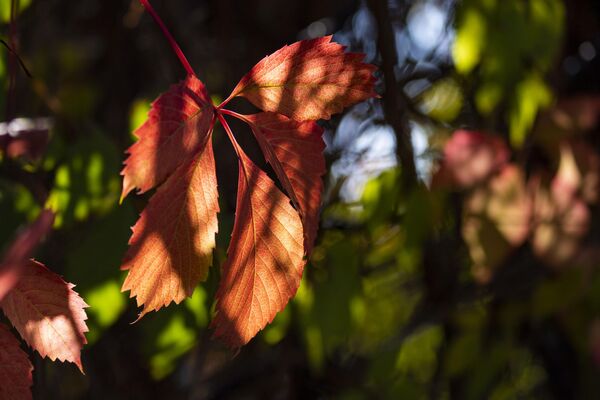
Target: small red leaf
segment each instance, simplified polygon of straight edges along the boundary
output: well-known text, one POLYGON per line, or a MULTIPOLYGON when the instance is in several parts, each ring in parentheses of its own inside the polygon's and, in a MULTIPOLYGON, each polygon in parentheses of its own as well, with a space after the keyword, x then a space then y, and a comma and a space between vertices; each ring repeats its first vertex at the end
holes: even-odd
POLYGON ((299 286, 305 262, 302 241, 302 225, 298 214, 291 205, 289 199, 277 188, 272 180, 249 159, 242 151, 238 148, 239 166, 238 192, 235 221, 227 258, 222 267, 221 281, 217 294, 217 313, 211 324, 215 329, 214 337, 219 337, 233 349, 245 344, 251 339, 284 308, 299 286))
POLYGON ((20 347, 20 343, 5 325, 0 324, 0 399, 23 400, 32 398, 30 388, 32 384, 32 373, 33 367, 26 353, 20 347))
POLYGON ((181 165, 188 161, 201 150, 209 136, 213 120, 214 110, 203 83, 194 76, 190 75, 182 82, 173 86, 154 101, 147 121, 133 133, 140 139, 127 150, 129 156, 121 173, 124 177, 123 184, 122 199, 134 188, 139 188, 139 193, 146 192, 162 182, 181 165))
POLYGON ((374 91, 374 66, 362 62, 364 55, 355 53, 344 53, 345 46, 331 42, 332 36, 298 42, 284 47, 257 63, 241 80, 235 88, 228 100, 237 96, 245 97, 256 106, 265 111, 277 112, 299 121, 308 120, 329 119, 332 114, 341 112, 345 107, 378 95, 374 91))
POLYGON ((8 249, 0 265, 0 302, 10 290, 11 290, 18 280, 20 269, 32 255, 33 252, 45 235, 51 230, 54 217, 53 211, 48 210, 43 210, 40 214, 35 222, 19 233, 17 237, 8 249))
POLYGON ((177 303, 190 296, 198 282, 206 279, 209 267, 212 263, 212 252, 215 246, 215 235, 217 231, 218 196, 214 157, 210 137, 201 154, 192 162, 182 166, 160 187, 150 200, 148 205, 133 228, 133 234, 121 269, 130 270, 121 290, 131 290, 131 297, 137 296, 138 306, 144 305, 144 309, 140 317, 151 310, 157 310, 173 301, 177 303))
POLYGON ((323 152, 325 145, 322 138, 323 129, 313 121, 298 122, 279 114, 268 112, 243 116, 250 125, 267 160, 272 166, 277 176, 294 203, 299 209, 304 227, 305 247, 308 256, 311 252, 318 226, 319 210, 323 185, 321 177, 325 172, 325 163, 323 152))
POLYGON ((26 342, 43 357, 48 357, 52 360, 68 361, 76 364, 82 370, 80 355, 81 349, 86 342, 84 334, 88 329, 85 322, 87 318, 84 310, 87 306, 80 296, 73 290, 74 285, 66 282, 59 276, 40 263, 30 259, 22 268, 21 276, 17 284, 6 296, 0 305, 4 313, 26 342))

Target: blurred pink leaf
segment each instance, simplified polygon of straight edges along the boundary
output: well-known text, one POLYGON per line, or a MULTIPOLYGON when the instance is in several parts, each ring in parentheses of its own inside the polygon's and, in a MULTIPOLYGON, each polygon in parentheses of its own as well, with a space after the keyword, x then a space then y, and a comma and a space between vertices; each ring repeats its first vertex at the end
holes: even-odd
POLYGON ((443 159, 439 169, 433 177, 432 186, 436 187, 445 186, 467 188, 480 183, 499 170, 508 162, 510 155, 508 147, 501 138, 493 135, 476 131, 459 130, 454 132, 450 139, 446 142, 443 152, 443 159))

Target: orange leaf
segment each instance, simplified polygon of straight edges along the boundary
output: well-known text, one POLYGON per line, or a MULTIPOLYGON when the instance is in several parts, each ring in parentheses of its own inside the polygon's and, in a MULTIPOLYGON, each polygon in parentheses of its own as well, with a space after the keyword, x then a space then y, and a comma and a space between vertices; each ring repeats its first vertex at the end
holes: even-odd
POLYGON ((215 246, 215 235, 217 231, 218 196, 214 157, 210 137, 201 154, 192 162, 182 166, 160 187, 150 200, 148 205, 133 228, 133 234, 129 242, 130 246, 121 269, 130 270, 121 290, 131 290, 131 297, 137 296, 138 306, 144 305, 144 309, 140 317, 152 310, 157 310, 173 301, 179 303, 191 294, 199 281, 206 279, 212 260, 212 252, 215 246))
POLYGON ((139 193, 145 192, 161 183, 181 165, 187 162, 202 149, 208 139, 213 120, 214 110, 203 83, 194 76, 190 75, 182 82, 173 86, 153 102, 147 121, 133 133, 140 139, 127 150, 129 155, 120 174, 124 176, 122 198, 126 197, 129 192, 135 188, 139 188, 139 193))
POLYGON ((234 348, 244 345, 251 339, 284 308, 299 286, 305 262, 302 242, 298 239, 302 237, 302 225, 298 214, 291 205, 289 199, 277 188, 272 180, 249 159, 242 151, 238 148, 239 166, 238 192, 235 221, 227 258, 222 267, 221 281, 217 294, 217 313, 211 324, 215 329, 214 336, 222 338, 225 343, 234 348))
POLYGON ((305 246, 306 254, 310 255, 318 227, 319 210, 323 185, 321 177, 325 171, 325 162, 323 154, 324 144, 322 137, 323 129, 312 121, 298 122, 279 114, 267 112, 252 115, 242 116, 250 125, 267 161, 271 164, 278 178, 300 212, 304 228, 305 246))
POLYGON ((32 373, 33 367, 26 353, 20 347, 19 342, 5 325, 0 324, 0 399, 12 399, 19 400, 32 398, 30 388, 32 384, 32 373))
POLYGON ((262 110, 280 113, 299 121, 308 120, 329 119, 332 114, 340 112, 349 105, 377 96, 373 89, 375 80, 372 74, 376 68, 372 65, 363 63, 364 54, 344 53, 345 46, 331 42, 332 36, 298 42, 284 47, 257 63, 241 80, 235 88, 227 101, 236 96, 243 96, 262 110))
POLYGON ((22 268, 22 272, 19 282, 6 296, 0 305, 4 313, 26 342, 43 357, 48 357, 52 360, 68 361, 74 363, 82 370, 80 355, 81 349, 86 342, 84 333, 88 331, 85 321, 87 317, 84 310, 87 305, 73 289, 74 285, 66 282, 59 276, 40 263, 30 259, 22 268))

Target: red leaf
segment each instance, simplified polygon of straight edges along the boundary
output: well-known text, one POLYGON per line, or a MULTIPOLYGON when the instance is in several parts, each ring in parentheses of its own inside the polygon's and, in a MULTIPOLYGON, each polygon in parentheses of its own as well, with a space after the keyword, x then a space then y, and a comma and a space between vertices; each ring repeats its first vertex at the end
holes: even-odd
POLYGON ((377 96, 373 89, 375 80, 372 74, 375 70, 374 66, 362 62, 364 55, 355 53, 344 53, 345 46, 331 42, 332 36, 298 42, 285 47, 266 57, 253 67, 249 73, 244 76, 235 88, 227 101, 235 96, 243 96, 262 110, 280 113, 299 121, 306 120, 329 119, 332 114, 340 112, 349 105, 377 96))
POLYGON ((225 343, 234 348, 244 345, 271 321, 277 313, 283 309, 289 300, 296 292, 299 286, 305 262, 302 242, 297 239, 302 238, 302 225, 298 214, 291 205, 289 199, 277 188, 272 180, 249 159, 240 149, 238 152, 239 162, 238 192, 235 221, 227 258, 222 267, 221 281, 217 294, 217 313, 211 324, 216 330, 213 336, 222 338, 225 343))
POLYGON ((442 165, 433 178, 432 186, 456 186, 460 188, 466 188, 481 182, 488 178, 491 174, 498 171, 507 163, 510 156, 509 150, 505 143, 499 137, 475 131, 457 130, 444 146, 442 165))
POLYGON ((304 228, 305 246, 307 256, 311 253, 318 226, 319 210, 323 185, 321 178, 325 171, 325 163, 323 152, 325 145, 322 139, 323 129, 312 121, 298 122, 279 114, 266 112, 243 117, 250 125, 267 160, 272 166, 284 188, 300 211, 304 228))
POLYGON ((73 289, 74 285, 70 284, 38 262, 31 260, 23 264, 21 277, 18 283, 6 296, 0 305, 5 315, 15 327, 25 341, 43 357, 48 357, 52 360, 68 361, 74 363, 82 370, 80 355, 81 349, 86 342, 84 333, 88 331, 85 321, 87 317, 84 310, 87 305, 73 289))
POLYGON ((19 342, 5 325, 0 324, 0 399, 10 399, 19 400, 32 398, 30 388, 32 384, 32 373, 33 367, 26 353, 20 347, 19 342))
POLYGON ((182 166, 160 187, 150 200, 148 205, 133 228, 133 233, 122 269, 130 270, 121 290, 131 290, 131 297, 136 296, 138 306, 144 305, 144 309, 140 317, 151 310, 157 310, 173 301, 177 303, 190 296, 198 282, 206 279, 212 260, 212 252, 215 245, 215 235, 217 231, 218 194, 212 145, 209 139, 201 154, 192 162, 182 166))
POLYGON ((53 211, 48 210, 43 210, 38 217, 36 221, 29 226, 20 233, 8 249, 0 266, 0 302, 17 282, 21 266, 27 263, 33 252, 45 235, 51 230, 54 217, 53 211))
POLYGON ((140 139, 127 150, 129 155, 120 174, 124 176, 122 198, 135 188, 139 188, 139 193, 146 192, 162 182, 181 165, 188 161, 201 150, 209 136, 213 122, 214 110, 203 83, 194 76, 190 75, 182 82, 173 86, 153 102, 147 121, 133 133, 140 139))

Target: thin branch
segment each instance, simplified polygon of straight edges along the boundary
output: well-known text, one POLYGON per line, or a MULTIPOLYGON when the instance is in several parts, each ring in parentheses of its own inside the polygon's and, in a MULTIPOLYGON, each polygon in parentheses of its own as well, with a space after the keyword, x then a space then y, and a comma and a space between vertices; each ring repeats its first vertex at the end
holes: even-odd
POLYGON ((193 70, 191 66, 183 52, 169 31, 164 24, 160 17, 156 12, 151 5, 148 0, 139 0, 142 5, 153 18, 162 31, 167 40, 179 59, 182 65, 189 75, 195 75, 193 70))
POLYGON ((387 0, 368 0, 368 4, 377 22, 378 36, 377 46, 380 53, 385 86, 385 93, 383 97, 383 106, 386 119, 393 129, 395 133, 397 143, 396 148, 396 154, 402 168, 403 186, 408 189, 416 185, 417 179, 411 135, 405 111, 407 107, 403 99, 396 92, 397 84, 394 70, 397 63, 397 57, 394 30, 390 19, 387 0))
POLYGON ((7 49, 18 61, 21 67, 25 73, 28 77, 29 78, 33 78, 32 74, 30 72, 21 58, 15 50, 7 43, 4 40, 0 39, 0 43, 4 45, 7 49))

